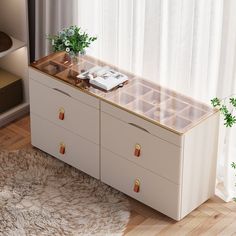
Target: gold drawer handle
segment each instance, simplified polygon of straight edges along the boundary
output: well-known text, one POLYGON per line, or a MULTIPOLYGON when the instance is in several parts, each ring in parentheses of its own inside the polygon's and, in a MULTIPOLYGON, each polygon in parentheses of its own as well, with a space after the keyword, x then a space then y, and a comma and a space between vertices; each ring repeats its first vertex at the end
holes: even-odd
POLYGON ((60 143, 59 152, 60 154, 64 155, 65 153, 65 144, 64 143, 60 143))
POLYGON ((140 192, 140 180, 138 179, 136 179, 134 183, 134 186, 133 191, 137 193, 140 192))
POLYGON ((60 108, 59 111, 59 118, 60 120, 64 120, 65 116, 65 112, 64 108, 60 108))
POLYGON ((140 157, 141 153, 141 145, 139 144, 137 144, 135 145, 134 156, 139 157, 140 157))

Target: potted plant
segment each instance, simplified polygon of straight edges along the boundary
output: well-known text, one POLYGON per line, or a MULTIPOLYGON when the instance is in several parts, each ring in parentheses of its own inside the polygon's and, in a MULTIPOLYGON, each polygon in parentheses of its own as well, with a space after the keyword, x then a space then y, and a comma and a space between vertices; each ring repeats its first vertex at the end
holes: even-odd
MULTIPOLYGON (((212 99, 211 102, 212 106, 219 109, 224 118, 224 125, 227 127, 231 127, 236 124, 236 97, 230 96, 227 97, 222 99, 217 98, 217 97, 212 99)), ((232 161, 231 166, 234 169, 236 169, 236 163, 232 161)), ((236 201, 236 198, 233 198, 234 201, 236 201)))
POLYGON ((62 30, 56 35, 49 35, 48 38, 52 46, 52 48, 54 52, 61 51, 65 51, 71 58, 75 59, 80 55, 86 54, 85 53, 85 49, 89 47, 91 43, 97 39, 97 37, 91 37, 84 31, 82 31, 80 27, 76 26, 71 26, 62 30))

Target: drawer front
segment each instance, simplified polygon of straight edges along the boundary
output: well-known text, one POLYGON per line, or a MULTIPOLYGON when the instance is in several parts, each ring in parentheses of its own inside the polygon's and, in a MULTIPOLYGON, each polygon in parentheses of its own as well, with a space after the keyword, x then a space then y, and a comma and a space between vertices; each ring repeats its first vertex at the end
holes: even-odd
POLYGON ((179 220, 179 195, 180 193, 179 186, 168 181, 124 159, 119 157, 112 153, 102 148, 101 153, 101 180, 111 186, 140 201, 161 212, 165 214, 174 219, 179 220), (139 181, 139 191, 135 192, 137 189, 134 182, 139 181))
POLYGON ((181 183, 180 182, 181 164, 181 150, 178 146, 174 145, 154 136, 138 127, 133 124, 128 124, 107 114, 102 112, 101 119, 101 146, 137 164, 177 184, 181 183))
POLYGON ((37 147, 42 150, 63 161, 71 165, 96 178, 99 178, 99 146, 89 141, 71 133, 64 129, 60 127, 33 114, 31 114, 31 129, 32 145, 37 147))
POLYGON ((54 123, 75 133, 83 137, 88 139, 93 142, 99 144, 99 110, 76 100, 57 90, 53 89, 34 81, 35 80, 30 80, 30 108, 31 112, 40 116, 54 123))
POLYGON ((154 124, 142 118, 137 115, 131 114, 131 113, 124 110, 116 107, 116 106, 106 103, 108 102, 101 101, 101 111, 102 111, 123 121, 127 123, 134 123, 142 127, 150 132, 151 134, 176 145, 182 147, 183 143, 183 139, 182 135, 177 134, 162 127, 156 124, 154 124))
POLYGON ((99 100, 96 98, 83 92, 78 89, 71 86, 65 82, 58 80, 51 76, 49 76, 40 71, 37 70, 31 67, 29 67, 29 75, 30 79, 32 79, 44 85, 53 89, 54 88, 56 88, 62 90, 68 94, 72 97, 86 104, 96 108, 99 109, 99 100))

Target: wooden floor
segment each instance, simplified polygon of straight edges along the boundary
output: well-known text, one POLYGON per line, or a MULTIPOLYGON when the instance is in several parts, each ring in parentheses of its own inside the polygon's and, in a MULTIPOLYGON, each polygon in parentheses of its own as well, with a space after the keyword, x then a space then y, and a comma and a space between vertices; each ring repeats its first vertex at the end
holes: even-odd
MULTIPOLYGON (((213 197, 190 214, 179 222, 174 221, 160 213, 134 200, 130 199, 131 205, 131 217, 125 232, 125 236, 137 236, 141 235, 145 236, 160 235, 174 236, 181 235, 179 236, 188 235, 236 235, 236 202, 225 203, 217 197, 213 197)), ((7 126, 0 129, 0 149, 6 149, 11 150, 18 149, 30 146, 30 127, 29 116, 27 116, 7 126)))

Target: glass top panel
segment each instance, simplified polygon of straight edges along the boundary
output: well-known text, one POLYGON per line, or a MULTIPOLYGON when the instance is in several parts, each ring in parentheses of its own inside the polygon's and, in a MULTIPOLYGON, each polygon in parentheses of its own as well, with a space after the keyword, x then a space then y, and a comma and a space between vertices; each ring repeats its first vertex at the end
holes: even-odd
POLYGON ((109 64, 88 56, 79 57, 76 62, 71 60, 66 53, 61 52, 59 53, 54 53, 50 55, 32 63, 31 66, 45 73, 74 86, 93 95, 102 99, 103 101, 111 103, 130 112, 149 120, 152 122, 165 127, 170 130, 180 134, 184 133, 203 119, 216 112, 216 111, 207 105, 169 89, 163 87, 147 80, 143 79, 109 64), (128 76, 128 80, 121 86, 117 87, 110 91, 103 90, 90 84, 88 79, 79 79, 78 75, 96 66, 108 66, 112 69, 128 76))

